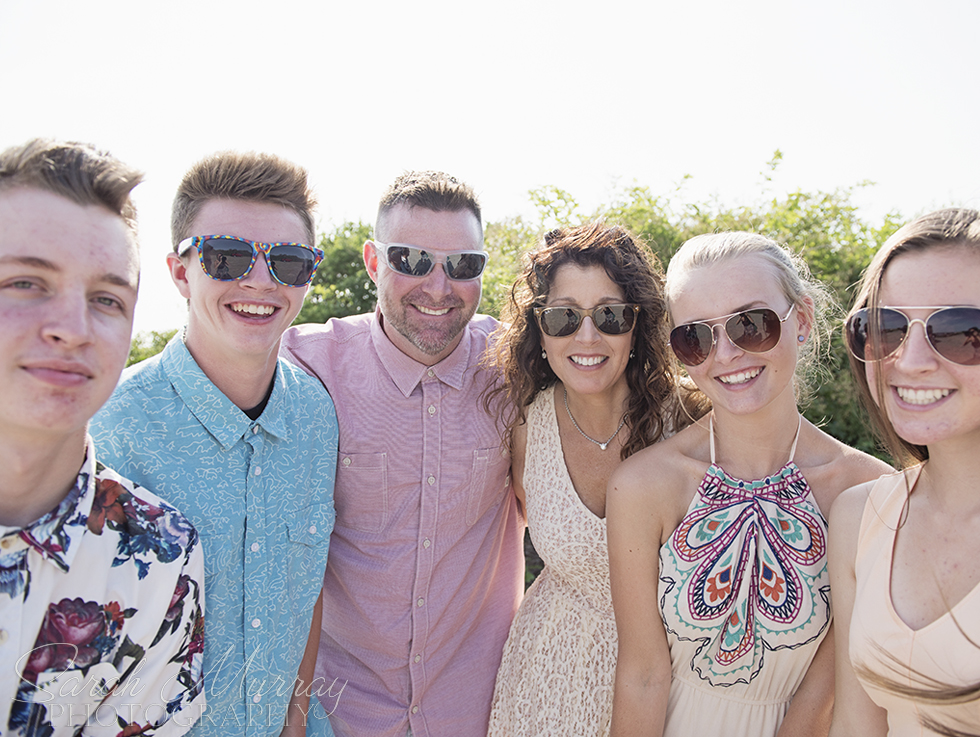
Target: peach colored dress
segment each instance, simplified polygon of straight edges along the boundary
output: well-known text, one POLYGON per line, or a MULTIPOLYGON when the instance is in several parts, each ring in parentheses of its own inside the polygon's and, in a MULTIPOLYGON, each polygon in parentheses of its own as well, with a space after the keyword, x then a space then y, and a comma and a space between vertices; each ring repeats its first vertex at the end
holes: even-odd
POLYGON ((609 734, 617 647, 617 637, 610 589, 606 523, 584 505, 573 486, 563 456, 555 410, 554 389, 542 391, 529 408, 524 483, 528 523, 536 549, 546 566, 527 592, 511 628, 498 673, 489 727, 489 737, 601 737, 609 734))
MULTIPOLYGON (((900 617, 893 607, 890 592, 893 547, 908 488, 913 486, 921 467, 909 471, 908 487, 900 473, 882 476, 873 487, 862 517, 855 564, 856 594, 850 630, 849 652, 852 663, 861 664, 878 674, 909 686, 924 687, 922 679, 915 679, 912 669, 923 677, 950 686, 980 683, 980 584, 946 614, 921 629, 912 630, 900 617)), ((915 737, 938 734, 922 725, 920 717, 936 719, 941 725, 980 734, 980 701, 942 706, 922 705, 862 682, 871 699, 888 712, 889 737, 915 737)))
POLYGON ((713 432, 711 436, 711 463, 683 520, 660 551, 660 608, 670 647, 672 674, 664 736, 774 737, 832 619, 826 551, 827 525, 807 483, 794 461, 795 439, 787 465, 770 476, 754 481, 736 480, 715 464, 713 432))

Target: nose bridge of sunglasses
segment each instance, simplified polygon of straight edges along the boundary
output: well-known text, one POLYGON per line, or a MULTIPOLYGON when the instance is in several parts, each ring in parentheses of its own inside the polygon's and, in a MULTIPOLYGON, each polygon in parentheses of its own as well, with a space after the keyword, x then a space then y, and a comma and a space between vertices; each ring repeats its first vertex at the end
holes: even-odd
POLYGON ((578 323, 574 334, 580 340, 584 337, 593 340, 599 337, 604 331, 600 330, 597 320, 596 312, 599 308, 595 310, 582 310, 578 317, 578 323), (588 321, 589 328, 586 327, 586 321, 588 321))
POLYGON ((924 320, 919 318, 909 319, 906 315, 907 323, 901 333, 900 339, 890 355, 894 357, 912 357, 923 351, 927 352, 930 356, 941 355, 937 349, 930 330, 927 325, 928 319, 924 320), (917 322, 921 329, 913 329, 917 322))

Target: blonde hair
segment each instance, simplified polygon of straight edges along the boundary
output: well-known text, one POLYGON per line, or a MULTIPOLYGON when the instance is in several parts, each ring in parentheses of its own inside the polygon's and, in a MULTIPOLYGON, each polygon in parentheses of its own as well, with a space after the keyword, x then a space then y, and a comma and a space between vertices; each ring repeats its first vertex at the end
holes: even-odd
POLYGON ((812 277, 805 261, 771 239, 758 234, 746 232, 725 232, 697 236, 685 242, 670 260, 666 274, 665 295, 669 311, 672 296, 676 294, 677 282, 682 275, 699 268, 755 254, 765 260, 785 296, 811 323, 810 339, 799 346, 795 377, 796 400, 803 404, 809 399, 820 372, 819 361, 822 346, 829 342, 830 316, 836 309, 836 303, 828 288, 812 277))

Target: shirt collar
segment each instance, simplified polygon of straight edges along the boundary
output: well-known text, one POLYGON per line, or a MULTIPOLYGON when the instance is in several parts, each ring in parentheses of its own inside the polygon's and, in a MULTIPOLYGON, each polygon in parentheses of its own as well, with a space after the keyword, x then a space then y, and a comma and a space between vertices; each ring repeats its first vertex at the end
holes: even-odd
POLYGON ((35 549, 42 557, 65 571, 69 570, 80 546, 80 540, 86 533, 87 520, 92 507, 96 485, 96 463, 93 442, 88 437, 85 459, 73 486, 67 495, 57 507, 18 532, 18 537, 28 546, 35 549))
POLYGON ((395 346, 384 332, 380 310, 376 308, 375 317, 371 324, 371 334, 372 342, 383 367, 402 394, 408 398, 423 378, 431 371, 434 376, 444 383, 457 390, 463 387, 465 372, 469 366, 472 349, 469 332, 469 325, 465 328, 460 342, 450 355, 435 365, 429 366, 412 359, 395 346))
MULTIPOLYGON (((169 342, 161 358, 164 371, 177 393, 192 413, 226 450, 235 445, 253 425, 253 421, 213 384, 189 353, 180 333, 169 342)), ((289 434, 285 418, 285 388, 282 372, 277 365, 272 394, 262 414, 254 423, 273 435, 283 438, 289 434)))

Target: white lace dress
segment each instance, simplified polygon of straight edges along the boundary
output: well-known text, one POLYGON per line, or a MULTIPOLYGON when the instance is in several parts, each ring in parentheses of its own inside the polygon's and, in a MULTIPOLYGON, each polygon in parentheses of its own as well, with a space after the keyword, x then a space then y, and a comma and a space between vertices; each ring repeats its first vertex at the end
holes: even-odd
POLYGON ((527 592, 506 640, 494 695, 488 735, 502 737, 588 736, 609 734, 617 643, 610 588, 605 519, 600 519, 583 504, 574 489, 563 458, 552 388, 540 393, 528 411, 526 458, 524 476, 528 523, 535 547, 546 566, 527 592))

